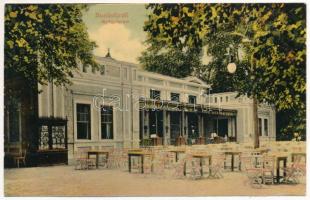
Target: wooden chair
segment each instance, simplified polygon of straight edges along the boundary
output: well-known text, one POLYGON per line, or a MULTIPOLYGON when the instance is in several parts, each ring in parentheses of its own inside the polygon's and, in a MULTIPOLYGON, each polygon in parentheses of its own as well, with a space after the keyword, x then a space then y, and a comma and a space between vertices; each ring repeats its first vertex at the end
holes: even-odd
POLYGON ((253 157, 251 156, 242 156, 242 161, 244 169, 248 178, 247 183, 250 184, 251 187, 256 188, 262 188, 263 180, 263 175, 262 168, 258 168, 255 162, 253 162, 253 157))
POLYGON ((87 147, 82 147, 77 149, 79 150, 76 152, 75 165, 75 169, 78 170, 88 169, 95 168, 96 166, 96 159, 92 158, 88 158, 87 151, 91 148, 87 147))
POLYGON ((212 165, 210 167, 211 172, 209 176, 209 178, 223 178, 224 166, 225 159, 225 155, 223 154, 214 154, 212 157, 212 165))
POLYGON ((186 161, 186 157, 183 157, 179 159, 175 164, 173 176, 175 178, 185 178, 184 172, 184 168, 186 161))
POLYGON ((199 164, 199 159, 196 159, 192 158, 191 162, 190 175, 191 179, 195 180, 201 178, 202 178, 201 169, 200 162, 199 164))
POLYGON ((262 176, 264 184, 269 183, 274 184, 274 166, 275 166, 274 164, 275 160, 274 156, 265 156, 263 159, 263 163, 262 176))
POLYGON ((24 166, 26 166, 26 160, 27 150, 25 149, 23 149, 20 153, 19 155, 13 155, 13 159, 15 164, 18 168, 20 167, 20 163, 23 163, 24 166))
POLYGON ((302 160, 303 157, 301 156, 296 158, 295 158, 293 163, 291 165, 281 169, 286 173, 286 175, 283 180, 283 182, 290 184, 296 184, 300 183, 300 178, 306 176, 306 165, 302 160))

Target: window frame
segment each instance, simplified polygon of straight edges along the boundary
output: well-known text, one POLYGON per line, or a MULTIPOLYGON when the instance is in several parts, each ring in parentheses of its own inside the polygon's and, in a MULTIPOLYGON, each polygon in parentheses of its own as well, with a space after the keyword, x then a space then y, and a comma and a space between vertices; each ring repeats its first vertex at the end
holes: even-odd
POLYGON ((102 63, 99 67, 99 71, 100 75, 105 75, 106 73, 106 66, 103 64, 102 63))
POLYGON ((75 102, 75 106, 74 107, 75 111, 74 116, 75 114, 75 121, 74 119, 75 123, 74 122, 75 129, 75 140, 80 141, 91 141, 93 137, 92 136, 92 118, 93 120, 92 114, 91 103, 89 102, 82 102, 78 101, 80 102, 75 102), (78 105, 88 105, 89 107, 89 132, 87 136, 89 136, 86 138, 78 138, 78 108, 77 110, 78 105))
POLYGON ((188 103, 191 104, 197 104, 197 96, 193 95, 188 95, 188 103), (194 97, 195 101, 194 99, 194 103, 191 103, 190 101, 191 97, 194 97))
POLYGON ((150 99, 155 100, 161 100, 161 91, 159 90, 154 89, 150 89, 150 99), (158 92, 159 94, 158 98, 153 98, 152 92, 158 92))
POLYGON ((174 102, 180 102, 180 93, 172 92, 170 94, 170 100, 174 102), (174 101, 172 97, 174 96, 172 95, 177 95, 178 100, 176 101, 175 99, 174 101))
POLYGON ((259 117, 258 120, 258 130, 260 138, 262 135, 263 137, 263 121, 261 117, 259 117))
POLYGON ((269 126, 268 122, 269 122, 268 118, 264 118, 264 129, 263 127, 264 136, 267 136, 268 138, 269 134, 269 126), (267 126, 267 130, 266 128, 267 126))
POLYGON ((102 105, 100 106, 99 117, 99 139, 102 140, 114 140, 115 136, 114 132, 115 133, 114 127, 115 129, 114 122, 115 121, 114 118, 115 114, 114 111, 113 106, 109 105, 102 105), (103 122, 102 121, 102 113, 103 109, 102 108, 104 107, 111 107, 111 112, 112 110, 111 116, 112 114, 111 119, 113 121, 109 124, 112 124, 112 138, 108 139, 109 138, 103 138, 102 135, 103 134, 102 129, 103 122))

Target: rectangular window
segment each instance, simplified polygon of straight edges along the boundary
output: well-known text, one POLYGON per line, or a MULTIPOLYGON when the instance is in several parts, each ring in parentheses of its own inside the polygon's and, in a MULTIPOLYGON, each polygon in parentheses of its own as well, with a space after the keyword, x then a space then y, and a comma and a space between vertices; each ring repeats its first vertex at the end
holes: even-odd
POLYGON ((102 106, 101 109, 101 139, 113 139, 113 107, 111 106, 102 106))
POLYGON ((217 103, 217 97, 214 97, 214 103, 217 103))
POLYGON ((269 135, 268 130, 268 119, 264 119, 264 135, 267 136, 269 135))
POLYGON ((20 112, 19 107, 17 103, 13 103, 9 105, 9 140, 11 142, 19 142, 20 140, 20 112))
POLYGON ((99 68, 101 76, 102 75, 106 74, 105 73, 105 66, 104 65, 100 65, 99 68))
POLYGON ((196 104, 196 96, 190 95, 189 94, 188 101, 190 104, 196 104))
POLYGON ((92 71, 92 73, 96 74, 94 73, 96 73, 96 68, 95 67, 91 67, 92 71))
POLYGON ((151 99, 160 100, 160 91, 151 89, 150 92, 150 97, 151 99))
POLYGON ((226 97, 226 102, 230 101, 229 100, 229 97, 227 95, 226 97))
POLYGON ((258 122, 259 136, 262 136, 262 119, 260 118, 259 117, 258 122))
POLYGON ((87 65, 83 65, 82 71, 85 73, 87 73, 87 68, 88 66, 87 65))
POLYGON ((77 104, 77 139, 91 139, 91 122, 90 109, 90 105, 88 104, 77 104))
POLYGON ((180 102, 180 94, 176 93, 171 93, 171 101, 180 102))

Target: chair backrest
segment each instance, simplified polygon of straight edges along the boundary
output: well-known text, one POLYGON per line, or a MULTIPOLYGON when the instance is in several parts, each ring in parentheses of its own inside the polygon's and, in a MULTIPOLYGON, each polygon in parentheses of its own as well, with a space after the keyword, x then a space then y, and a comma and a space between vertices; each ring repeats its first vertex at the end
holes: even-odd
POLYGON ((21 148, 17 147, 10 147, 9 150, 9 154, 15 156, 21 156, 22 152, 21 148))
POLYGON ((245 170, 253 168, 254 166, 253 167, 252 157, 248 155, 244 156, 245 155, 241 156, 242 170, 245 170))
POLYGON ((222 153, 216 153, 212 155, 212 165, 215 165, 224 166, 225 159, 225 155, 222 153))
POLYGON ((22 157, 24 157, 25 158, 27 154, 27 149, 23 149, 22 152, 22 157))
POLYGON ((274 169, 275 163, 274 165, 275 161, 275 157, 273 156, 264 156, 263 163, 263 167, 266 168, 270 169, 274 169))
POLYGON ((91 150, 91 147, 87 146, 88 147, 78 147, 77 150, 77 157, 80 158, 86 158, 87 156, 87 151, 91 150))

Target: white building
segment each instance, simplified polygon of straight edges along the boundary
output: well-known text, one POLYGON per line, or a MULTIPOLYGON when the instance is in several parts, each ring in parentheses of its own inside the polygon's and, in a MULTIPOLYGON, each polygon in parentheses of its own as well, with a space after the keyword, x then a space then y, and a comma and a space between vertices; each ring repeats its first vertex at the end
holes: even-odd
MULTIPOLYGON (((52 84, 38 87, 43 91, 38 95, 38 132, 35 144, 36 151, 41 152, 64 148, 68 150, 68 160, 72 160, 75 152, 82 147, 108 146, 123 147, 136 147, 147 144, 151 137, 156 136, 156 144, 169 145, 180 144, 180 136, 186 144, 207 143, 213 132, 219 136, 237 142, 250 142, 254 140, 253 112, 253 103, 251 99, 243 96, 236 98, 237 93, 233 92, 209 94, 210 85, 195 77, 189 77, 181 79, 145 71, 135 64, 115 60, 109 56, 96 58, 101 66, 98 71, 91 67, 81 66, 72 79, 72 84, 66 87, 56 87, 52 84)), ((275 111, 273 107, 263 104, 258 107, 260 140, 275 140, 276 131, 275 116, 275 111)), ((17 146, 22 143, 23 137, 14 142, 7 141, 6 146, 17 146)), ((18 131, 19 136, 23 134, 23 126, 19 126, 18 131)), ((9 139, 11 132, 8 125, 6 131, 9 139)), ((9 116, 7 118, 8 124, 10 124, 9 116)), ((28 143, 33 141, 28 139, 28 143)))

